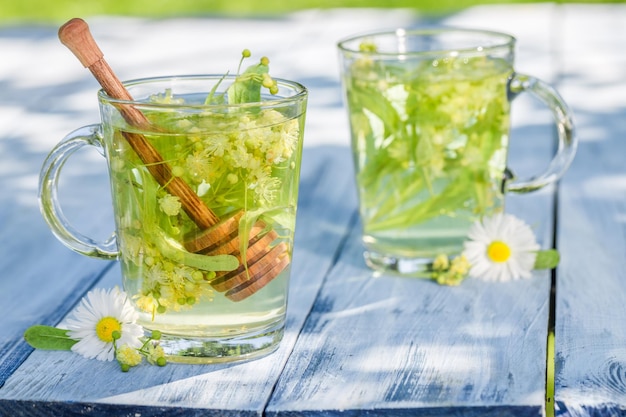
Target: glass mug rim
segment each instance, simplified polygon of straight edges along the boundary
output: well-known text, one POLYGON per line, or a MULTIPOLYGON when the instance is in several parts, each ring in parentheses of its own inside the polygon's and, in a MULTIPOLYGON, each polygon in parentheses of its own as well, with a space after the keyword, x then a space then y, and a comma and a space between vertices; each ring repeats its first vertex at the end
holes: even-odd
MULTIPOLYGON (((231 108, 242 109, 264 107, 264 108, 288 106, 295 101, 305 100, 308 95, 308 89, 303 85, 294 81, 272 77, 281 90, 288 90, 294 94, 283 96, 279 95, 263 96, 260 102, 233 104, 225 104, 161 103, 147 101, 147 97, 134 97, 130 100, 110 97, 102 88, 97 92, 99 102, 115 105, 131 105, 145 109, 196 110, 222 111, 231 108)), ((170 75, 139 78, 122 81, 123 86, 130 91, 135 87, 151 84, 155 85, 178 82, 183 83, 189 83, 201 81, 212 81, 229 80, 234 81, 237 75, 201 74, 188 74, 184 75, 170 75)), ((162 92, 165 90, 155 88, 146 94, 153 94, 162 92)), ((214 85, 207 84, 207 94, 214 85)), ((193 89, 194 93, 203 92, 193 89)))
POLYGON ((401 28, 361 33, 341 40, 337 44, 338 49, 343 53, 373 57, 385 58, 410 57, 432 57, 445 55, 460 56, 469 56, 484 55, 501 50, 512 50, 516 42, 516 38, 506 33, 491 30, 450 27, 436 28, 419 29, 401 28), (471 36, 474 41, 470 42, 466 38, 459 42, 457 47, 411 50, 410 46, 407 50, 382 51, 364 51, 359 48, 360 41, 385 37, 398 39, 434 37, 434 36, 453 34, 471 36))

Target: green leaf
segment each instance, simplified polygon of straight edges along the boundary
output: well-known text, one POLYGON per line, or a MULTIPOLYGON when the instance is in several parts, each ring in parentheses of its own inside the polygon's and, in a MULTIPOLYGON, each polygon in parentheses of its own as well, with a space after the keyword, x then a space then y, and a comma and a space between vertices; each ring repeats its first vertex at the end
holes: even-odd
POLYGON ((385 97, 383 93, 372 89, 361 88, 355 85, 349 92, 349 99, 351 104, 356 108, 361 108, 366 109, 378 117, 384 125, 385 133, 385 137, 393 133, 401 133, 404 127, 401 117, 388 98, 385 97))
POLYGON ((182 263, 192 267, 208 271, 231 271, 239 267, 239 261, 234 255, 207 255, 191 253, 187 251, 177 242, 171 239, 161 232, 155 232, 153 240, 159 251, 166 257, 176 262, 182 263))
POLYGON ((212 256, 197 254, 186 252, 183 257, 183 263, 189 266, 208 271, 231 271, 239 267, 239 261, 234 255, 212 255, 212 256))
POLYGON ((560 260, 560 256, 558 251, 554 249, 550 249, 548 250, 544 250, 538 251, 534 267, 534 269, 550 269, 555 268, 558 264, 560 260))
POLYGON ((264 73, 268 73, 269 67, 260 63, 248 67, 244 73, 237 77, 236 81, 228 88, 228 104, 234 104, 261 102, 261 91, 263 76, 264 73))
POLYGON ((224 102, 224 98, 223 94, 218 95, 216 96, 215 94, 219 86, 223 81, 228 74, 227 72, 213 87, 205 100, 205 105, 216 104, 223 104, 224 102))
POLYGON ((27 329, 24 335, 24 337, 27 343, 34 348, 45 350, 71 350, 71 348, 78 340, 71 339, 67 334, 67 330, 49 326, 41 325, 34 325, 27 329))

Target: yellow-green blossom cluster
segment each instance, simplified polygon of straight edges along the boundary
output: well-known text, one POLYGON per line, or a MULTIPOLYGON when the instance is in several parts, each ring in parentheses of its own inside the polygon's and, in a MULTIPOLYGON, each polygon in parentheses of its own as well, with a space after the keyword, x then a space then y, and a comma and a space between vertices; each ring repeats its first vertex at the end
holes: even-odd
POLYGON ((169 216, 176 216, 180 211, 181 207, 181 203, 179 197, 174 196, 167 194, 159 199, 159 204, 160 208, 163 212, 169 216))
POLYGON ((143 238, 131 233, 141 233, 138 231, 123 233, 120 238, 122 261, 128 263, 128 267, 140 271, 142 279, 135 283, 140 286, 133 297, 134 304, 141 310, 151 314, 162 313, 168 310, 176 311, 193 306, 200 299, 211 300, 214 294, 208 282, 215 277, 215 272, 200 270, 167 258, 149 241, 149 236, 143 238))
POLYGON ((116 358, 122 367, 123 369, 133 367, 139 365, 142 361, 142 357, 136 348, 131 347, 127 345, 122 345, 116 352, 116 358))
POLYGON ((144 356, 150 365, 164 366, 167 362, 163 348, 160 346, 158 341, 161 337, 160 332, 154 331, 151 336, 145 339, 142 346, 138 348, 132 347, 126 344, 115 348, 115 357, 121 367, 122 371, 126 372, 132 367, 137 366, 142 363, 144 356))
POLYGON ((202 118, 199 124, 191 127, 186 126, 190 120, 184 119, 178 123, 177 129, 187 131, 192 145, 187 149, 182 149, 178 155, 174 155, 176 166, 182 168, 181 177, 190 183, 203 185, 209 195, 225 199, 220 203, 227 203, 230 195, 236 196, 243 187, 253 191, 251 205, 261 207, 268 206, 274 202, 276 195, 281 186, 280 169, 290 169, 287 163, 295 152, 300 135, 300 127, 297 119, 288 119, 281 113, 272 109, 265 109, 255 115, 249 114, 239 116, 234 126, 230 120, 224 122, 231 125, 226 129, 213 133, 205 133, 202 118))
POLYGON ((470 268, 470 264, 464 254, 460 255, 454 258, 450 261, 447 255, 439 254, 434 260, 432 266, 432 277, 438 284, 453 286, 459 285, 468 275, 470 268))

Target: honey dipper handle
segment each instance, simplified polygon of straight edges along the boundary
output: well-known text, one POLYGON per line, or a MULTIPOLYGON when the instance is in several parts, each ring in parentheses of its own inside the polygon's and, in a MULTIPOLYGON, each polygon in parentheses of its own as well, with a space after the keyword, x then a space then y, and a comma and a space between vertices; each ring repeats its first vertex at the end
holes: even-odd
MULTIPOLYGON (((164 162, 160 154, 143 135, 127 132, 123 135, 156 180, 163 187, 171 194, 178 197, 184 210, 200 229, 206 229, 216 224, 220 221, 216 216, 181 177, 173 177, 169 165, 164 162)), ((107 94, 112 98, 131 101, 132 97, 117 77, 104 59, 103 54, 93 38, 85 21, 75 17, 59 28, 59 38, 64 45, 68 47, 84 66, 88 68, 107 94)), ((139 129, 149 126, 149 122, 141 111, 130 105, 125 105, 120 107, 121 114, 130 125, 139 129)))

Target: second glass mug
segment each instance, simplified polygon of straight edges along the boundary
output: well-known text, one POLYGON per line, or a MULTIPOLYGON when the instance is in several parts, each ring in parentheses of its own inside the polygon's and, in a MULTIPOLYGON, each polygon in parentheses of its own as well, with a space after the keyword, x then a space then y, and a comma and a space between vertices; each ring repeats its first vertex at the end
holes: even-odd
POLYGON ((366 262, 373 270, 419 276, 429 270, 434 258, 441 254, 452 258, 460 254, 470 226, 476 220, 503 210, 505 192, 525 193, 539 189, 559 179, 567 169, 575 154, 577 142, 571 117, 566 104, 554 89, 537 78, 514 72, 514 38, 506 34, 488 31, 444 28, 429 30, 399 30, 354 36, 338 43, 343 87, 349 115, 352 145, 366 262), (526 181, 512 180, 506 167, 509 138, 510 102, 522 92, 528 92, 546 104, 554 115, 558 136, 558 150, 544 173, 526 181))
POLYGON ((123 287, 139 314, 139 324, 149 331, 158 330, 162 333, 161 344, 169 361, 195 363, 221 362, 255 358, 275 350, 283 336, 292 253, 306 106, 308 91, 298 83, 277 79, 278 94, 262 96, 261 102, 237 104, 207 104, 207 98, 222 94, 235 78, 208 75, 148 78, 124 83, 134 100, 116 100, 99 91, 101 123, 81 128, 71 133, 54 148, 43 165, 40 182, 40 205, 45 219, 58 239, 71 249, 84 255, 105 259, 120 259, 123 287), (76 231, 65 218, 56 195, 60 171, 69 156, 83 146, 95 146, 105 157, 108 163, 116 230, 110 241, 96 242, 76 231), (148 123, 144 126, 131 126, 122 115, 129 109, 142 112, 148 123), (157 162, 147 162, 151 155, 160 155, 157 162))

